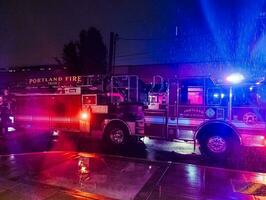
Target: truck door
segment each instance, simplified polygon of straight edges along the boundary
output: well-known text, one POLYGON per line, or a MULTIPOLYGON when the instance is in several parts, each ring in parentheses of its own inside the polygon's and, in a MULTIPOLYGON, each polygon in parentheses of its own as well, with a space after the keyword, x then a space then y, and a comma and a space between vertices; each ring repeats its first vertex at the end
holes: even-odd
POLYGON ((179 96, 178 111, 178 129, 179 127, 178 135, 178 139, 189 140, 193 140, 194 138, 194 132, 197 128, 201 124, 204 122, 205 116, 205 95, 204 79, 200 78, 193 78, 189 79, 185 79, 180 81, 179 86, 180 92, 179 96))

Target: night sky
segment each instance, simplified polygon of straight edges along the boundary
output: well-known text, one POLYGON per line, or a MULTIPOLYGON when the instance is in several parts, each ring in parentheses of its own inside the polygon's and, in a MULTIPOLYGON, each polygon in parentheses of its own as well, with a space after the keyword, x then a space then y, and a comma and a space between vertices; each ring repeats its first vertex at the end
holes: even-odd
POLYGON ((259 24, 262 20, 261 14, 263 11, 264 1, 260 0, 256 1, 201 0, 77 0, 0 0, 0 17, 1 21, 0 30, 0 67, 12 66, 35 65, 51 64, 56 63, 54 57, 61 57, 63 45, 71 40, 77 40, 80 30, 94 26, 100 30, 107 45, 109 44, 109 33, 113 31, 119 34, 120 38, 118 42, 116 64, 144 64, 186 62, 201 62, 218 60, 247 59, 264 59, 265 55, 264 51, 265 47, 263 24, 259 24))

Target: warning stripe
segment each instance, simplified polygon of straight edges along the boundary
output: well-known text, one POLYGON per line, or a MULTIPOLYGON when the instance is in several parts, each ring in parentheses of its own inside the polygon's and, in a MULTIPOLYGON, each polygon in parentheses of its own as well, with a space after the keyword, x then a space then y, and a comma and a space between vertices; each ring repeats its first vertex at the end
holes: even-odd
POLYGON ((266 123, 262 122, 258 122, 255 124, 247 124, 243 122, 232 122, 233 125, 238 128, 243 129, 253 129, 264 130, 266 127, 266 123))
POLYGON ((54 117, 44 116, 40 116, 36 117, 38 116, 24 115, 17 115, 16 117, 15 115, 15 120, 18 121, 44 121, 61 122, 76 122, 74 121, 78 122, 79 120, 79 118, 76 118, 72 117, 74 118, 64 117, 54 117))
MULTIPOLYGON (((188 118, 178 118, 178 125, 183 126, 198 126, 204 122, 204 119, 188 118)), ((166 122, 166 117, 164 116, 145 116, 145 123, 161 124, 165 124, 166 122)), ((176 125, 177 121, 176 121, 177 119, 173 120, 169 120, 168 123, 170 125, 176 125)))
POLYGON ((244 194, 260 196, 265 196, 266 198, 266 186, 265 184, 257 183, 248 182, 248 183, 244 184, 246 185, 242 187, 237 190, 237 192, 243 193, 244 194))
POLYGON ((250 184, 246 186, 246 187, 241 190, 240 191, 240 192, 248 194, 253 194, 264 185, 257 183, 250 183, 250 184))

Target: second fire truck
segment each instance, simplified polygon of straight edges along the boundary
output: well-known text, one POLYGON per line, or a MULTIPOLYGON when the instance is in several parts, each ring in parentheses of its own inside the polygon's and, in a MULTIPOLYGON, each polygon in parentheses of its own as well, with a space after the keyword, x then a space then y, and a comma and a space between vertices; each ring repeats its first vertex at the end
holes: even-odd
MULTIPOLYGON (((28 91, 20 92, 15 92, 16 98, 15 121, 17 126, 26 128, 45 129, 61 131, 81 132, 100 136, 110 144, 117 146, 126 145, 133 138, 148 137, 172 141, 179 140, 192 141, 200 146, 201 153, 210 157, 222 159, 238 151, 240 146, 255 146, 264 147, 266 143, 266 88, 263 79, 252 82, 240 83, 236 85, 216 83, 208 77, 193 77, 181 79, 165 79, 160 76, 155 76, 151 85, 146 85, 135 76, 131 75, 113 76, 108 84, 107 92, 102 86, 102 78, 92 77, 87 77, 86 81, 76 87, 56 87, 44 88, 42 93, 40 88, 35 93, 32 87, 28 91)), ((47 79, 34 79, 31 83, 47 82, 47 79)), ((50 79, 58 82, 66 78, 55 77, 50 79)), ((81 80, 80 76, 72 79, 81 80)))

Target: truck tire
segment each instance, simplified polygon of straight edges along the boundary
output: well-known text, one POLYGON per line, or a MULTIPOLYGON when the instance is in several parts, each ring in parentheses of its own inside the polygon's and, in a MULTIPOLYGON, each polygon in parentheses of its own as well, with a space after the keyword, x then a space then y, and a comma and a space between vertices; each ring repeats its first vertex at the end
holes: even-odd
POLYGON ((117 147, 121 147, 125 145, 129 142, 129 132, 126 126, 120 123, 115 123, 108 125, 105 130, 105 133, 104 137, 105 141, 110 145, 117 147))
POLYGON ((224 160, 229 158, 236 154, 239 149, 240 144, 236 137, 235 137, 231 135, 227 135, 220 133, 208 133, 205 135, 199 141, 201 154, 204 156, 213 160, 224 160))

